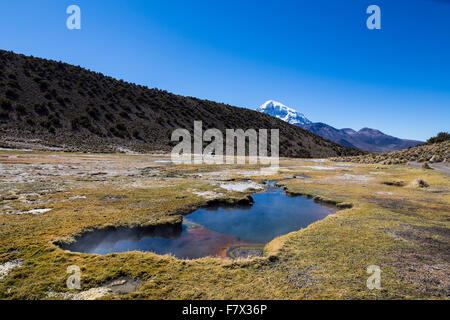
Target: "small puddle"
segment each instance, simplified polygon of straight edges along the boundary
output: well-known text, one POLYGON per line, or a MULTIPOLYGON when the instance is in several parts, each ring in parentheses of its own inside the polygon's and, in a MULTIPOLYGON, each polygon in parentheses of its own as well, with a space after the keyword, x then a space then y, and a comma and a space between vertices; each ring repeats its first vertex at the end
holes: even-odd
POLYGON ((182 224, 174 225, 162 225, 154 227, 140 227, 130 228, 126 227, 101 229, 86 233, 77 238, 75 242, 68 245, 60 245, 63 249, 71 251, 104 255, 110 253, 132 251, 149 251, 159 254, 171 254, 178 258, 187 259, 194 259, 209 256, 235 258, 239 257, 262 256, 264 245, 276 237, 304 228, 314 222, 322 219, 332 213, 337 212, 335 208, 322 205, 303 197, 290 197, 285 193, 283 188, 275 186, 273 181, 268 181, 266 191, 252 195, 254 201, 253 205, 225 207, 219 206, 199 209, 184 217, 182 224))

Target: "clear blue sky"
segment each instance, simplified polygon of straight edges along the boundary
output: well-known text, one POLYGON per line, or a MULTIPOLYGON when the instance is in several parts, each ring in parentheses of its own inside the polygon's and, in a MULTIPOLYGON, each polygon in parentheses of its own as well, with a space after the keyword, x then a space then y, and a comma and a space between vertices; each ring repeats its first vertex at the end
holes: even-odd
POLYGON ((378 0, 362 1, 350 0, 279 1, 211 0, 203 1, 138 0, 97 1, 87 0, 15 0, 0 2, 0 48, 24 54, 58 60, 85 67, 124 80, 167 90, 178 94, 194 96, 254 109, 267 100, 275 99, 303 113, 314 122, 325 122, 338 128, 349 127, 356 129, 371 127, 402 138, 425 139, 439 131, 450 131, 450 0, 378 0), (72 4, 80 5, 82 13, 82 29, 69 31, 66 27, 66 7, 72 4), (366 27, 366 8, 372 4, 380 5, 382 17, 382 29, 370 31, 366 27))

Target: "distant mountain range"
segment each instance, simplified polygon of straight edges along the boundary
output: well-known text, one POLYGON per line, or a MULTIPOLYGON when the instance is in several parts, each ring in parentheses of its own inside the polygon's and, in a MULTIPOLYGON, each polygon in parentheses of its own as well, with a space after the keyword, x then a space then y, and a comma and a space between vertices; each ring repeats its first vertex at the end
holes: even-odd
POLYGON ((369 128, 364 128, 358 131, 349 128, 337 129, 331 126, 321 122, 313 123, 302 114, 293 109, 286 106, 279 102, 273 100, 269 100, 255 110, 259 112, 267 114, 280 119, 294 125, 298 126, 329 140, 344 146, 356 148, 367 151, 378 153, 389 152, 415 146, 424 143, 421 141, 409 140, 397 138, 386 134, 378 130, 369 128))
POLYGON ((176 95, 163 90, 153 89, 119 80, 69 64, 31 57, 0 50, 0 147, 28 148, 72 151, 105 152, 125 151, 126 152, 171 151, 176 142, 171 141, 172 132, 179 128, 188 129, 193 136, 194 121, 202 121, 204 130, 217 128, 225 135, 226 129, 279 129, 280 147, 280 156, 291 157, 319 158, 363 154, 360 150, 339 145, 301 128, 262 113, 247 109, 195 98, 176 95))

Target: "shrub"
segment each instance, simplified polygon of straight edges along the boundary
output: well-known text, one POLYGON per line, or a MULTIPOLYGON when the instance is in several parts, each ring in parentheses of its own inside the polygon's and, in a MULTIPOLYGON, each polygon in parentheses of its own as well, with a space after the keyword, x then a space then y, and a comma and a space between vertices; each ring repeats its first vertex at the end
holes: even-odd
POLYGON ((112 128, 109 128, 109 131, 113 136, 120 137, 120 133, 118 132, 117 131, 114 127, 110 127, 112 128))
POLYGON ((98 109, 94 107, 95 108, 89 108, 87 112, 90 117, 92 117, 92 118, 97 120, 99 117, 100 113, 98 109))
POLYGON ((125 125, 121 123, 120 123, 116 125, 115 130, 110 130, 115 136, 123 138, 124 137, 128 137, 129 135, 129 134, 125 125))
POLYGON ((5 111, 1 111, 3 112, 0 112, 0 120, 8 120, 9 118, 9 113, 5 111))
POLYGON ((72 120, 71 123, 72 130, 77 130, 81 127, 87 128, 91 127, 91 125, 90 121, 87 117, 83 116, 81 117, 79 117, 72 120))
POLYGON ((78 130, 79 128, 79 123, 77 118, 76 118, 72 120, 71 121, 71 126, 72 130, 78 130))
POLYGON ((104 135, 101 130, 97 127, 95 127, 91 125, 86 128, 92 133, 98 136, 104 136, 104 135))
POLYGON ((129 116, 127 112, 123 111, 122 110, 119 114, 120 116, 124 118, 129 119, 129 116))
POLYGON ((25 106, 21 104, 17 104, 15 108, 18 113, 21 114, 25 114, 27 113, 26 110, 25 106))
POLYGON ((64 107, 66 106, 65 99, 61 97, 56 94, 56 100, 60 105, 64 107))
POLYGON ((12 88, 13 89, 21 90, 21 86, 19 84, 16 80, 12 80, 8 82, 8 87, 12 88))
POLYGON ((54 115, 50 115, 48 119, 48 122, 52 125, 50 126, 57 127, 61 127, 61 124, 59 119, 54 115))
POLYGON ((140 132, 136 129, 134 129, 132 134, 134 138, 140 139, 140 132))
POLYGON ((41 81, 39 85, 39 87, 42 93, 43 92, 44 92, 48 90, 50 85, 49 84, 47 81, 41 81))
POLYGON ((16 91, 12 89, 8 89, 5 94, 7 98, 14 100, 16 100, 19 96, 19 95, 16 91))
POLYGON ((12 109, 12 105, 10 101, 5 99, 3 99, 0 104, 2 109, 5 110, 10 110, 12 109))
POLYGON ((121 123, 120 123, 116 125, 116 129, 120 131, 127 131, 127 129, 125 125, 121 123))
POLYGON ((437 134, 438 135, 427 140, 426 144, 431 144, 438 143, 450 140, 450 133, 446 132, 441 132, 437 134))
POLYGON ((35 124, 35 123, 31 118, 27 118, 26 121, 27 124, 31 126, 34 126, 35 124))
POLYGON ((41 116, 48 115, 49 112, 48 111, 47 107, 43 104, 36 104, 34 107, 35 112, 39 115, 41 116))
POLYGON ((113 121, 114 119, 114 115, 110 113, 106 113, 105 116, 106 119, 110 121, 113 121))

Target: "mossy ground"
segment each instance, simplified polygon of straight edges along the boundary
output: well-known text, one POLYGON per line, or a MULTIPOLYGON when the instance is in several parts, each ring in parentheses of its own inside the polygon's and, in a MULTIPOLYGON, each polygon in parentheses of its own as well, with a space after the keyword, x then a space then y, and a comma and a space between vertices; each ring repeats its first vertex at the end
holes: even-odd
POLYGON ((137 290, 125 295, 110 294, 102 297, 110 299, 376 299, 448 298, 450 266, 450 178, 442 173, 403 166, 348 165, 333 162, 292 159, 282 159, 279 175, 268 177, 258 175, 258 166, 234 165, 223 166, 191 165, 171 165, 162 156, 104 155, 0 151, 0 265, 15 259, 22 259, 22 266, 14 269, 0 281, 0 299, 47 299, 50 292, 64 293, 73 292, 66 287, 68 265, 77 265, 82 269, 81 291, 99 287, 112 280, 122 278, 139 279, 143 283, 137 290), (323 201, 352 204, 352 208, 342 210, 301 230, 280 237, 267 244, 264 258, 238 259, 203 258, 196 260, 179 260, 168 255, 160 256, 152 253, 134 252, 111 254, 105 256, 67 252, 55 245, 55 241, 66 241, 87 230, 109 226, 150 225, 179 222, 185 214, 211 200, 193 193, 210 191, 229 203, 244 198, 251 192, 228 192, 219 185, 224 181, 250 179, 256 182, 291 177, 304 173, 312 178, 301 178, 279 181, 289 192, 314 196, 323 201), (381 290, 369 290, 366 285, 368 265, 378 265, 382 269, 381 290), (49 212, 35 215, 14 213, 51 207, 49 212), (421 189, 413 182, 420 177, 431 186, 421 189), (405 186, 385 185, 385 181, 403 181, 405 186))

